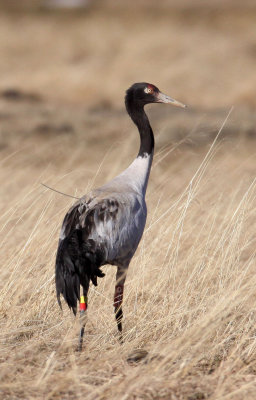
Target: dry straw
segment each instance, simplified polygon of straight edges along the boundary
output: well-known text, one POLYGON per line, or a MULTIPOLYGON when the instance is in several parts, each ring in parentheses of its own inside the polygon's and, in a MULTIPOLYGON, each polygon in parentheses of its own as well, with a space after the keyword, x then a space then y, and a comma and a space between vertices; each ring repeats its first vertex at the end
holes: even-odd
MULTIPOLYGON (((106 275, 97 288, 91 288, 89 295, 88 323, 86 327, 85 348, 82 354, 75 353, 78 325, 66 306, 62 314, 57 305, 54 284, 54 261, 61 219, 71 203, 64 196, 40 189, 38 172, 31 170, 30 175, 18 168, 24 161, 24 154, 15 154, 15 162, 10 158, 6 160, 1 173, 5 179, 7 169, 13 168, 17 184, 14 188, 9 180, 3 179, 2 189, 9 193, 8 202, 1 202, 1 352, 0 387, 2 398, 87 399, 233 399, 254 398, 256 387, 254 376, 256 370, 255 349, 256 302, 255 247, 255 182, 251 158, 247 158, 248 150, 232 148, 217 141, 231 110, 208 151, 203 150, 195 155, 189 151, 167 155, 153 168, 148 195, 149 215, 147 228, 140 246, 130 268, 125 291, 124 314, 124 345, 119 346, 112 304, 115 267, 104 267, 106 275), (126 361, 136 348, 148 351, 148 356, 135 365, 126 361)), ((45 180, 73 197, 74 183, 81 188, 85 180, 74 170, 72 180, 57 178, 53 171, 41 175, 40 181, 45 180)), ((106 168, 110 175, 117 167, 106 160, 106 168)))

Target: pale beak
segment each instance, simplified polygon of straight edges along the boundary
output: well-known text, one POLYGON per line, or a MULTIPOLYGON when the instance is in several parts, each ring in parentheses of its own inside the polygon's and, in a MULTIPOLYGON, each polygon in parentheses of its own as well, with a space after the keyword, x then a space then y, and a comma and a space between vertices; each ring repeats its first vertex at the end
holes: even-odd
POLYGON ((156 95, 157 101, 155 102, 164 103, 169 103, 173 105, 179 107, 186 108, 188 107, 184 104, 174 99, 169 96, 166 95, 161 92, 160 92, 156 95))

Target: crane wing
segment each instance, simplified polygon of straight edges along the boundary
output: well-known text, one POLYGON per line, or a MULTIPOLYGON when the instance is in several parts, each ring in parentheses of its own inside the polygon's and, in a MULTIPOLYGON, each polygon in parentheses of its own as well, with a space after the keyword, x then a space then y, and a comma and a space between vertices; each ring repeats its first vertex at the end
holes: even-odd
MULTIPOLYGON (((131 213, 131 208, 126 201, 118 201, 114 196, 104 197, 99 196, 96 198, 84 198, 79 201, 69 210, 64 219, 60 237, 56 260, 56 288, 58 301, 60 305, 60 293, 76 314, 77 301, 80 296, 80 285, 88 288, 90 280, 97 286, 97 277, 104 277, 104 275, 99 267, 107 263, 112 263, 116 255, 122 247, 128 249, 126 244, 127 230, 126 225, 131 213)), ((133 239, 129 243, 130 247, 134 249, 133 239)), ((135 248, 132 253, 136 250, 137 244, 135 248)))

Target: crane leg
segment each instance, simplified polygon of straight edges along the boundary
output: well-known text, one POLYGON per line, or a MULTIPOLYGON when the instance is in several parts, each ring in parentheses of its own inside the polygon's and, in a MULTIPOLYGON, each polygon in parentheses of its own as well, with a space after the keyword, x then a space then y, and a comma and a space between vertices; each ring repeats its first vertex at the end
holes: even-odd
POLYGON ((123 295, 124 285, 126 277, 126 269, 119 267, 118 266, 116 277, 116 281, 114 297, 114 308, 115 316, 117 323, 117 327, 120 335, 119 337, 120 343, 123 343, 122 326, 123 313, 122 309, 123 295))
POLYGON ((80 330, 78 346, 78 351, 81 351, 82 349, 84 332, 87 318, 87 309, 88 305, 87 301, 87 296, 88 288, 86 291, 83 287, 83 296, 80 297, 80 314, 79 318, 80 322, 80 330))

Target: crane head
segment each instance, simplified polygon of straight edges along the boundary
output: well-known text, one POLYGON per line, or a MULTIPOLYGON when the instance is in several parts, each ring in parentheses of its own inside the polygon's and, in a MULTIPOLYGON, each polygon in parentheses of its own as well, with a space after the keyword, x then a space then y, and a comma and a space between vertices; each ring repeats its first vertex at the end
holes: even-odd
POLYGON ((131 86, 127 91, 126 94, 126 98, 132 98, 134 102, 144 105, 151 103, 168 103, 175 106, 184 108, 188 107, 186 105, 174 99, 173 98, 162 93, 155 85, 143 82, 141 83, 136 83, 131 86))

